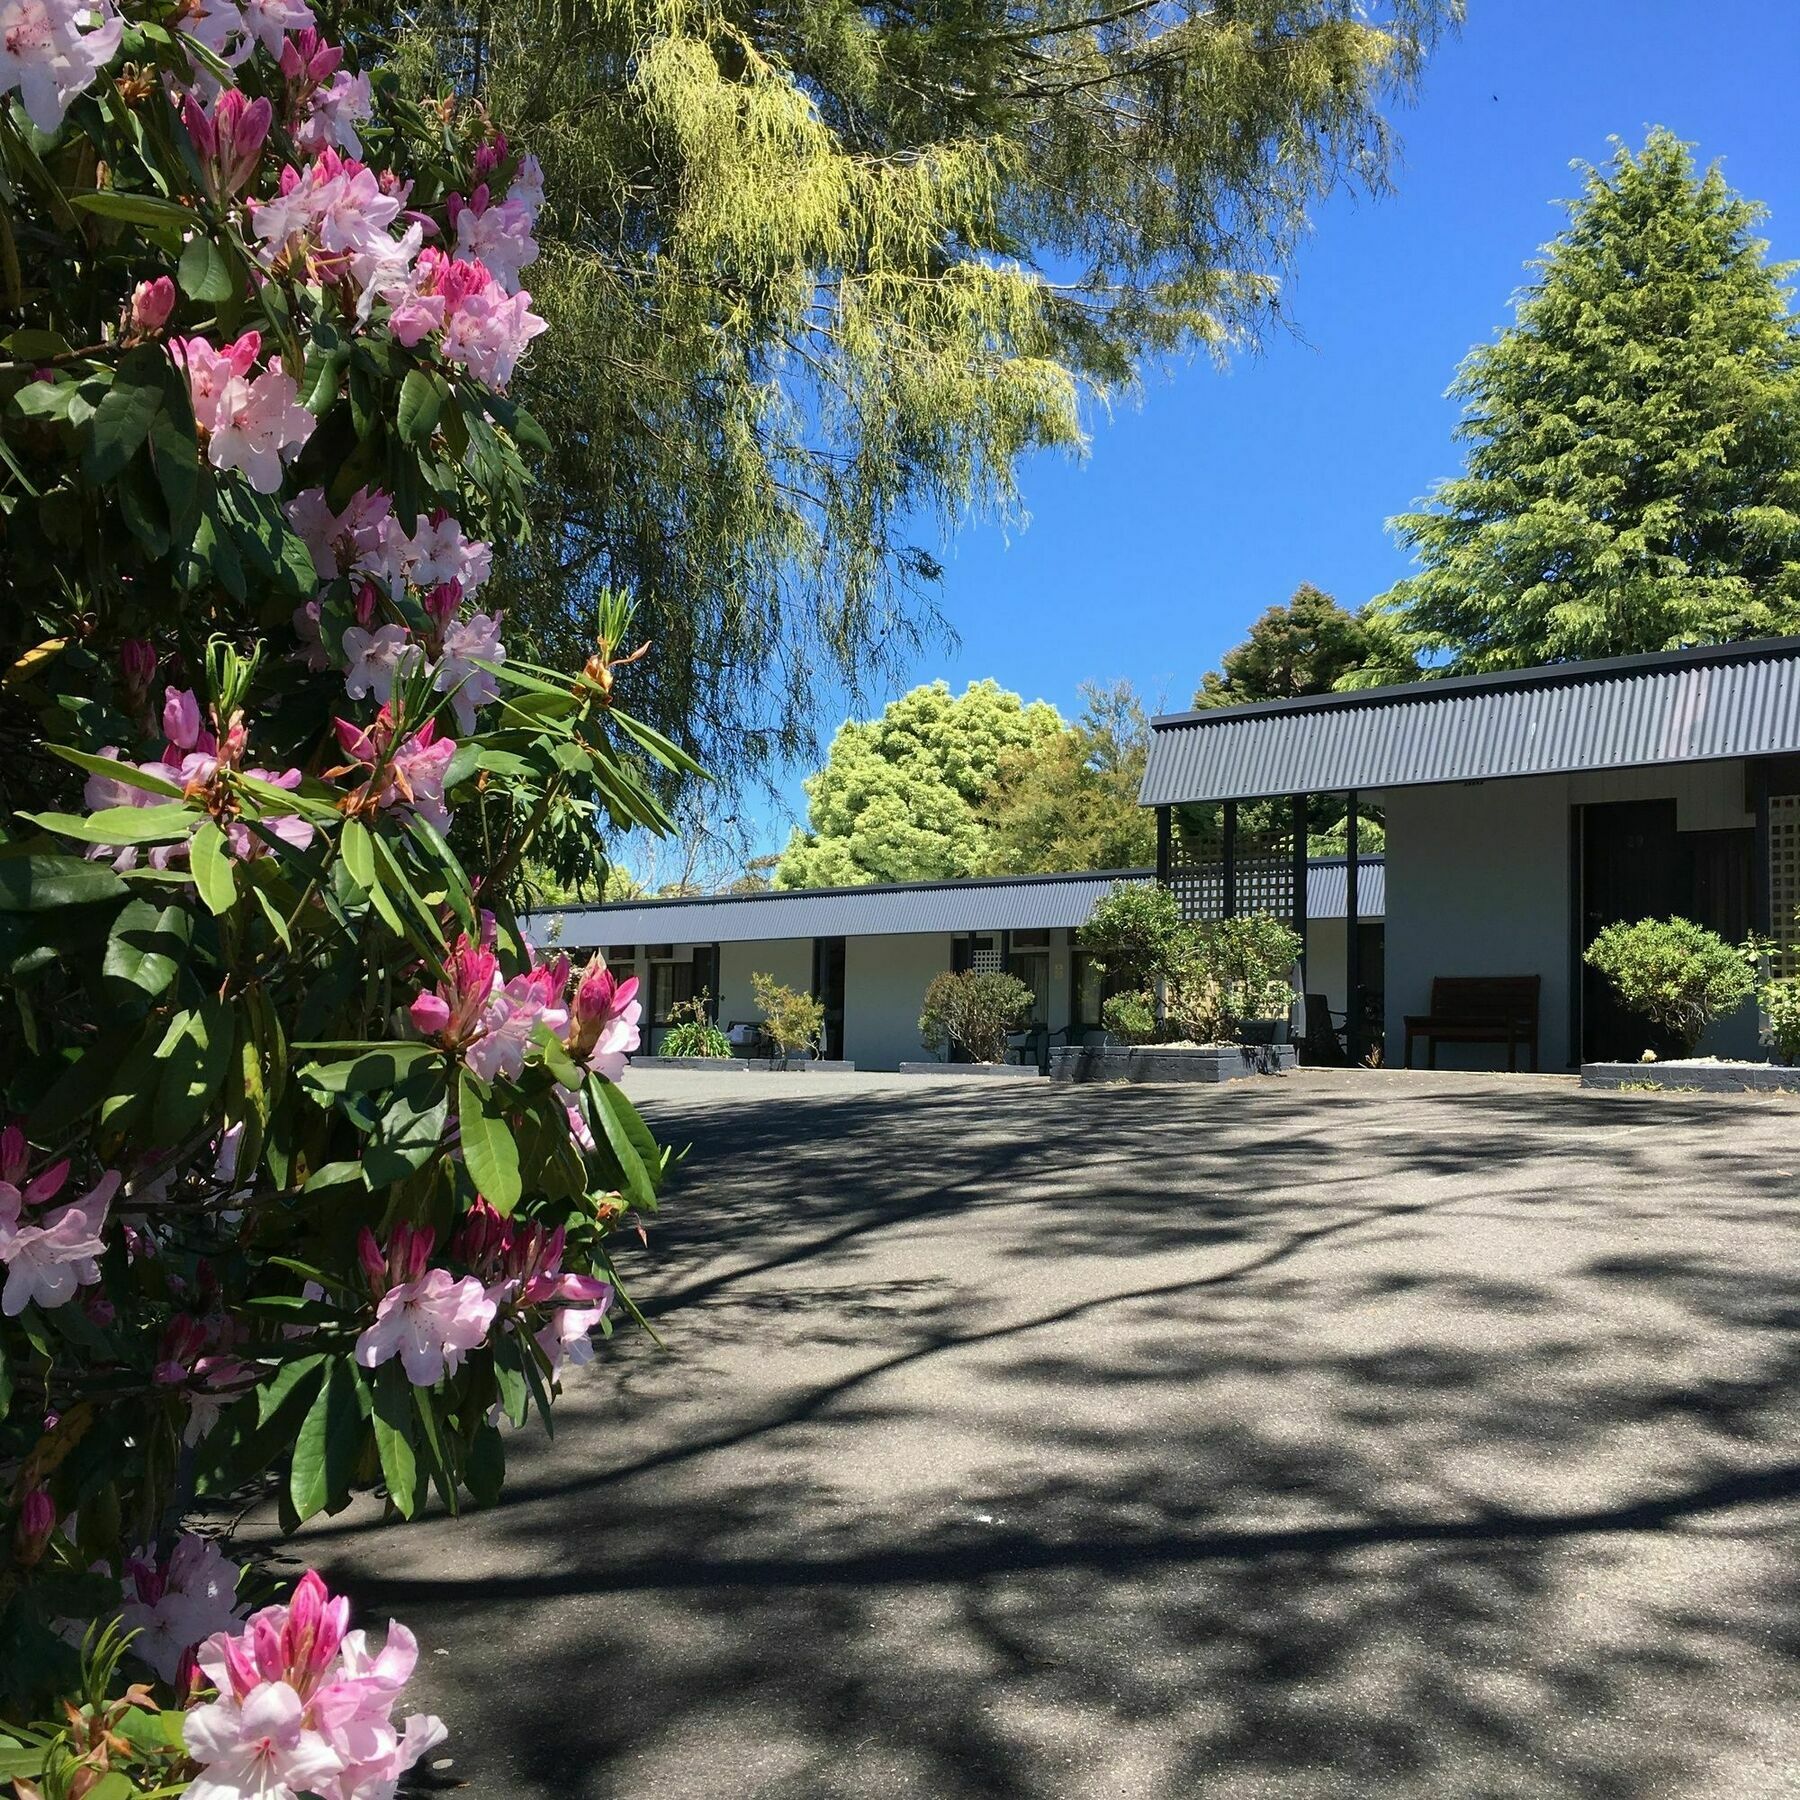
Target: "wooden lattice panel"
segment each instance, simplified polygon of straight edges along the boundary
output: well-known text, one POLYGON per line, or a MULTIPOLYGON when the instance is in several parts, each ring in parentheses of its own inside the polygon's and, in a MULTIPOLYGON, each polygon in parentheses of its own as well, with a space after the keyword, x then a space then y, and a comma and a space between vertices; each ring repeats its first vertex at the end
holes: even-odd
POLYGON ((1239 914, 1263 914, 1290 921, 1296 916, 1292 843, 1272 843, 1263 837, 1242 848, 1234 859, 1235 908, 1227 907, 1222 859, 1173 864, 1169 872, 1169 882, 1183 920, 1194 922, 1222 918, 1231 910, 1239 914))
POLYGON ((1773 960, 1777 972, 1784 975, 1800 973, 1800 879, 1800 795, 1774 795, 1769 797, 1769 915, 1772 937, 1777 947, 1773 960))

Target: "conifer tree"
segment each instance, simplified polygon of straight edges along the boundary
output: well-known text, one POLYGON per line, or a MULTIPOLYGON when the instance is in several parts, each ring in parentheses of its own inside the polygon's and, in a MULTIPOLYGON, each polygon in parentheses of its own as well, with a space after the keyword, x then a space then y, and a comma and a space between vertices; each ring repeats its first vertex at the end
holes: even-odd
POLYGON ((1796 265, 1770 262, 1756 230, 1764 210, 1731 190, 1716 165, 1698 174, 1687 146, 1660 128, 1637 154, 1620 145, 1607 169, 1588 167, 1566 231, 1549 245, 1517 307, 1516 324, 1466 359, 1452 391, 1467 407, 1458 435, 1469 447, 1466 469, 1394 525, 1424 566, 1384 599, 1425 653, 1447 653, 1454 670, 1478 671, 1756 637, 1800 630, 1800 342, 1784 282, 1796 265))

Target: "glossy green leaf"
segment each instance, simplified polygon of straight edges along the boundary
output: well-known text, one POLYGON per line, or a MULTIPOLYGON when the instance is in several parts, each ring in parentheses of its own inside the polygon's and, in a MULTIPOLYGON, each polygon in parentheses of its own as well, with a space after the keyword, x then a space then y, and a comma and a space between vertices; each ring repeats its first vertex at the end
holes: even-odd
POLYGON ((177 268, 177 281, 183 292, 193 299, 215 304, 231 298, 237 287, 231 260, 221 246, 202 232, 193 236, 183 250, 177 268))
MULTIPOLYGON (((434 1045, 408 1042, 334 1046, 354 1053, 327 1061, 309 1061, 296 1072, 301 1084, 322 1097, 331 1098, 348 1092, 379 1091, 399 1085, 416 1066, 425 1063, 441 1063, 445 1053, 434 1045)), ((319 1048, 323 1046, 295 1045, 295 1049, 319 1048)))
POLYGON ((114 481, 146 442, 153 420, 164 404, 164 376, 170 365, 166 351, 159 345, 143 345, 126 352, 114 378, 84 430, 83 468, 89 480, 98 483, 114 481))
POLYGON ((380 1109, 376 1126, 363 1152, 363 1166, 367 1182, 378 1188, 400 1180, 424 1166, 442 1148, 449 1112, 449 1090, 441 1069, 429 1065, 416 1068, 380 1109))
POLYGON ((156 227, 175 227, 189 230, 201 223, 191 210, 175 202, 147 194, 101 190, 71 193, 68 197, 73 205, 103 217, 156 227))
POLYGON ((230 911, 237 901, 236 866, 227 851, 223 832, 214 820, 209 819, 195 832, 190 845, 190 867, 202 899, 213 913, 221 916, 230 911))
POLYGON ((38 912, 118 898, 130 892, 124 881, 107 865, 72 856, 32 854, 0 857, 0 912, 38 912))
POLYGON ((396 415, 398 431, 403 442, 416 444, 429 438, 437 424, 444 397, 429 375, 417 368, 408 372, 402 384, 396 415))
POLYGON ((183 804, 172 802, 141 807, 128 805, 104 808, 87 815, 44 813, 20 815, 43 829, 91 843, 116 846, 185 841, 204 816, 183 804))
POLYGON ((176 1013, 155 1055, 160 1066, 155 1108, 146 1124, 155 1142, 166 1145, 177 1144, 196 1127, 223 1085, 236 1035, 237 1012, 229 1002, 210 995, 196 1006, 176 1013))
POLYGON ((357 1378, 346 1358, 331 1359, 320 1389, 303 1421, 294 1447, 289 1480, 289 1497, 301 1522, 347 1498, 362 1421, 357 1378))
POLYGON ((102 961, 103 991, 117 1002, 139 996, 154 999, 166 990, 186 956, 191 936, 192 916, 182 905, 161 907, 146 898, 131 901, 115 919, 102 961))
POLYGON ((339 848, 346 869, 361 888, 368 890, 375 886, 374 849, 370 833, 358 819, 349 819, 343 825, 339 848))
POLYGON ((179 784, 118 758, 108 758, 61 745, 47 744, 42 747, 49 753, 84 770, 168 798, 182 798, 183 790, 179 784))
POLYGON ((522 1193, 518 1147, 509 1126, 492 1099, 484 1097, 466 1070, 460 1078, 459 1111, 461 1142, 466 1167, 480 1194, 503 1215, 511 1213, 522 1193))
POLYGON ((403 1517, 412 1518, 423 1495, 423 1475, 415 1449, 415 1412, 411 1388, 398 1359, 383 1364, 374 1372, 372 1382, 373 1422, 383 1478, 391 1500, 403 1517))
POLYGON ((311 1384, 320 1378, 326 1358, 322 1353, 311 1353, 284 1364, 270 1378, 255 1389, 259 1424, 266 1424, 289 1398, 310 1388, 311 1384))

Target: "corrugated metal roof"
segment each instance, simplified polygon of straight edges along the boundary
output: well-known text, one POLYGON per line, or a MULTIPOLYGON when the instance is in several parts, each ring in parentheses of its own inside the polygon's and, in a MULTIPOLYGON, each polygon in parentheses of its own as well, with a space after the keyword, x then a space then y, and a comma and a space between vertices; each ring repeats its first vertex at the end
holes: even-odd
MULTIPOLYGON (((814 938, 1080 927, 1103 896, 1120 880, 1150 880, 1151 871, 1140 870, 730 895, 584 906, 534 915, 526 924, 536 940, 572 949, 618 944, 743 942, 814 938)), ((1308 874, 1309 914, 1314 918, 1342 917, 1345 910, 1344 858, 1315 861, 1308 874)), ((1383 911, 1384 869, 1379 859, 1364 858, 1359 886, 1359 915, 1378 919, 1383 911)))
MULTIPOLYGON (((1347 856, 1334 859, 1316 859, 1308 865, 1308 916, 1312 919, 1340 919, 1347 916, 1347 856)), ((1359 861, 1358 916, 1361 922, 1379 921, 1385 917, 1385 859, 1381 857, 1360 857, 1359 861)))
POLYGON ((1800 639, 1789 638, 1457 679, 1180 715, 1156 720, 1140 797, 1147 806, 1405 786, 1800 752, 1800 639))

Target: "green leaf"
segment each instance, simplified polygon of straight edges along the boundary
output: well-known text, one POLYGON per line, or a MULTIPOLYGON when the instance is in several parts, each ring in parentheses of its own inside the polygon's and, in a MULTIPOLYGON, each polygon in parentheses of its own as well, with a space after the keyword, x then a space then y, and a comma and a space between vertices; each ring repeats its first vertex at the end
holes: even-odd
POLYGON ((61 1134, 101 1102, 145 1030, 141 1020, 134 1020, 103 1033, 78 1059, 72 1060, 30 1112, 34 1135, 47 1138, 61 1134))
POLYGON ((82 466, 89 480, 99 484, 115 480, 146 441, 155 417, 164 404, 165 376, 172 365, 163 346, 151 344, 132 349, 122 358, 115 378, 98 405, 83 434, 86 440, 82 466))
POLYGON ((411 1387, 398 1360, 393 1358, 374 1371, 372 1382, 373 1423, 383 1477, 396 1510, 410 1520, 422 1498, 423 1476, 415 1450, 414 1424, 415 1414, 411 1387))
POLYGON ((496 1426, 484 1422, 477 1430, 469 1448, 464 1473, 465 1483, 478 1506, 489 1507, 498 1502, 504 1485, 505 1471, 505 1452, 501 1434, 496 1426))
POLYGON ((326 1359, 322 1353, 312 1353, 283 1364, 270 1378, 255 1389, 259 1425, 266 1424, 289 1398, 307 1388, 312 1379, 320 1374, 326 1359))
POLYGON ((662 1167, 661 1151, 623 1092, 603 1077, 595 1076, 587 1083, 594 1113, 622 1176, 625 1192, 635 1204, 654 1212, 657 1204, 656 1190, 662 1167), (650 1172, 652 1166, 658 1171, 654 1180, 650 1172))
POLYGON ((177 280, 183 292, 193 299, 216 304, 231 299, 236 289, 231 261, 222 247, 203 232, 190 239, 179 258, 177 280))
POLYGON ((90 773, 98 774, 134 787, 169 798, 182 798, 183 790, 180 784, 118 758, 109 758, 57 744, 47 744, 42 747, 49 753, 90 773))
POLYGON ((152 226, 172 226, 188 230, 201 224, 198 217, 189 209, 175 202, 151 195, 107 190, 70 193, 68 197, 72 204, 99 216, 152 226))
POLYGON ((139 807, 126 805, 104 808, 87 815, 45 813, 20 815, 43 829, 94 844, 111 846, 184 841, 204 816, 184 804, 172 803, 139 807))
POLYGON ((347 1498, 363 1416, 354 1367, 347 1358, 334 1358, 328 1365, 321 1389, 304 1419, 294 1447, 289 1482, 289 1497, 301 1522, 347 1498))
POLYGON ((166 1145, 176 1144, 199 1123, 223 1083, 235 1040, 237 1012, 230 1002, 210 995, 193 1008, 184 1009, 173 1017, 156 1055, 161 1067, 154 1112, 147 1124, 155 1142, 166 1145))
POLYGON ((397 426, 402 442, 417 443, 428 439, 435 428, 441 411, 443 395, 428 374, 417 368, 408 372, 402 384, 397 411, 397 426))
POLYGON ((374 848, 370 833, 358 819, 348 819, 344 824, 340 840, 340 853, 346 869, 361 888, 369 890, 375 887, 374 848))
POLYGON ((102 966, 103 992, 116 1003, 140 996, 154 999, 168 987, 185 957, 191 937, 192 919, 185 907, 176 905, 160 908, 151 900, 139 899, 131 901, 115 919, 106 947, 102 966))
POLYGON ((221 916, 231 910, 238 898, 235 865, 227 852, 224 834, 216 822, 209 819, 194 833, 190 847, 190 866, 202 899, 213 914, 221 916))
POLYGON ((467 1071, 460 1076, 459 1109, 462 1148, 466 1167, 479 1192, 503 1215, 510 1214, 522 1194, 518 1148, 508 1125, 491 1098, 485 1098, 467 1071))
POLYGON ((515 1427, 523 1426, 529 1414, 530 1402, 530 1389, 520 1363, 522 1340, 517 1333, 497 1337, 493 1345, 493 1367, 504 1413, 515 1427))
POLYGON ((309 1062, 298 1069, 298 1078, 305 1087, 326 1099, 350 1092, 377 1091, 397 1086, 419 1062, 441 1061, 445 1053, 435 1045, 408 1042, 374 1043, 363 1045, 329 1046, 297 1045, 292 1048, 347 1048, 357 1054, 329 1062, 309 1062))
POLYGON ((107 865, 72 856, 34 854, 0 857, 0 912, 34 912, 52 910, 120 897, 130 892, 126 884, 107 865))
POLYGON ((449 1110, 449 1088, 439 1068, 427 1067, 414 1070, 379 1115, 377 1126, 363 1154, 364 1175, 372 1188, 399 1181, 424 1166, 442 1147, 449 1110))

